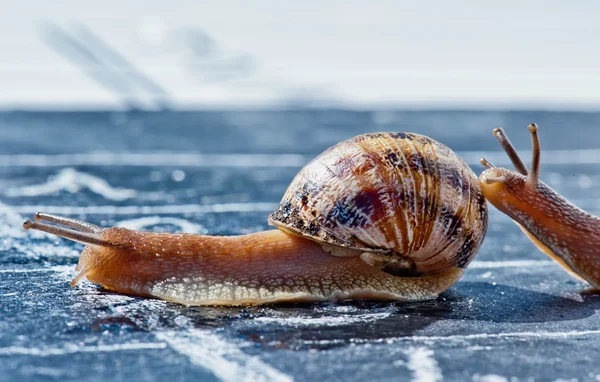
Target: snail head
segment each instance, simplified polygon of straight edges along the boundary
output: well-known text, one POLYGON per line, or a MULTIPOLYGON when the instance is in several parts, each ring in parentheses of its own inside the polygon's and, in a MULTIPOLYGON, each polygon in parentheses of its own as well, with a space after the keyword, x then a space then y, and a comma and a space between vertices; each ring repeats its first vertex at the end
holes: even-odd
POLYGON ((508 215, 512 215, 516 209, 524 210, 520 206, 531 200, 531 196, 535 193, 539 181, 540 163, 540 143, 538 135, 538 127, 534 122, 527 127, 531 133, 532 143, 532 157, 530 169, 528 170, 502 128, 497 128, 493 130, 493 134, 507 154, 516 169, 514 171, 503 168, 498 168, 484 158, 481 159, 481 164, 487 168, 479 177, 479 183, 485 198, 497 208, 508 215))

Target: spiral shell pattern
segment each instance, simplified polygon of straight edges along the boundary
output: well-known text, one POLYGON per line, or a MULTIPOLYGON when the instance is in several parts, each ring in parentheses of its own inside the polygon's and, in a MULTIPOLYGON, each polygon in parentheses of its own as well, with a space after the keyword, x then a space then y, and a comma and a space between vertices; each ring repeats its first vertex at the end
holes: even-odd
POLYGON ((465 162, 446 146, 430 138, 412 133, 372 133, 358 136, 331 147, 304 167, 293 180, 283 197, 279 207, 269 218, 269 223, 289 232, 325 243, 372 253, 386 263, 409 264, 403 275, 414 276, 439 272, 452 267, 465 268, 477 252, 483 240, 487 227, 487 206, 474 173, 465 162))

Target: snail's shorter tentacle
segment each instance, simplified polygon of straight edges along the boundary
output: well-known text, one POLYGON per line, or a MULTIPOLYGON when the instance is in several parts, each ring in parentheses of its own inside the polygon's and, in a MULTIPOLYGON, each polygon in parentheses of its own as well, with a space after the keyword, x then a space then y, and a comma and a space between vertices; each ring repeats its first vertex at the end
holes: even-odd
POLYGON ((528 175, 527 181, 532 185, 537 184, 539 180, 540 168, 540 153, 541 153, 539 136, 538 135, 538 127, 534 122, 528 126, 528 128, 531 134, 532 144, 532 159, 530 171, 528 175))
POLYGON ((514 166, 517 171, 518 172, 524 175, 528 175, 528 171, 524 163, 521 159, 516 150, 510 141, 502 128, 496 128, 493 130, 493 134, 507 154, 514 166))
POLYGON ((27 219, 23 224, 24 229, 32 229, 42 231, 75 241, 85 244, 91 244, 105 246, 109 246, 112 244, 104 240, 100 237, 99 233, 79 231, 74 229, 37 222, 33 222, 27 219))
POLYGON ((486 184, 501 183, 505 181, 505 177, 501 176, 496 177, 492 177, 488 176, 489 177, 485 177, 484 181, 486 184))
POLYGON ((485 158, 481 158, 480 161, 481 164, 485 167, 489 169, 494 168, 496 168, 496 166, 495 166, 485 158))

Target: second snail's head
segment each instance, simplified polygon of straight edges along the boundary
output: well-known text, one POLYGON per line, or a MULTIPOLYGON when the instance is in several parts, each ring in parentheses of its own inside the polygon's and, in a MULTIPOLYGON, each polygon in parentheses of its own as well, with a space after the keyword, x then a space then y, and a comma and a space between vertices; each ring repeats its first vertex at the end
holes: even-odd
POLYGON ((502 168, 497 168, 493 167, 487 169, 479 176, 478 180, 484 197, 495 207, 505 213, 508 213, 507 209, 518 204, 515 199, 521 199, 531 191, 531 187, 528 186, 527 177, 517 172, 502 168))
POLYGON ((529 171, 501 128, 494 129, 493 133, 509 157, 515 167, 515 171, 496 167, 484 158, 480 162, 487 168, 478 178, 479 184, 483 194, 488 201, 498 209, 514 219, 519 215, 526 214, 531 207, 532 202, 536 199, 536 193, 539 182, 540 156, 540 146, 537 134, 538 126, 532 123, 529 127, 532 137, 533 146, 531 167, 529 171))

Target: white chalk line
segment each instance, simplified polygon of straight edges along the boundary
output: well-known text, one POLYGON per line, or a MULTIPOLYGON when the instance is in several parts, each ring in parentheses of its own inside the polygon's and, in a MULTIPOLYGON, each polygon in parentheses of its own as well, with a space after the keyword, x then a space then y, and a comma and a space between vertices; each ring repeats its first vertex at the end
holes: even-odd
POLYGON ((219 336, 211 332, 193 329, 186 332, 161 332, 156 334, 157 339, 167 343, 171 349, 188 358, 190 362, 209 371, 222 381, 263 381, 292 382, 293 378, 263 362, 257 357, 246 354, 234 344, 226 341, 219 336))
POLYGON ((483 261, 475 260, 467 266, 467 269, 483 269, 506 268, 527 268, 555 266, 556 264, 555 262, 547 260, 519 260, 497 261, 483 261))
POLYGON ((600 335, 600 330, 588 330, 586 331, 546 332, 519 332, 497 333, 490 334, 486 333, 482 333, 463 335, 433 336, 414 336, 392 337, 377 339, 367 339, 353 338, 348 341, 339 339, 333 340, 307 340, 302 342, 306 344, 324 345, 337 344, 343 344, 347 342, 358 344, 377 344, 381 343, 390 344, 398 342, 430 343, 435 342, 448 342, 451 344, 462 341, 497 339, 538 339, 542 340, 547 339, 565 339, 575 337, 596 336, 600 335))
POLYGON ((300 167, 306 164, 312 157, 296 154, 211 154, 154 152, 136 153, 123 153, 95 152, 93 153, 63 154, 52 155, 34 154, 0 155, 0 167, 47 167, 84 166, 164 166, 187 167, 238 167, 242 168, 257 167, 300 167))
POLYGON ((167 344, 164 342, 158 342, 154 343, 133 343, 108 345, 86 346, 79 346, 71 344, 66 344, 62 347, 58 348, 45 347, 41 348, 33 348, 13 346, 5 347, 0 347, 0 356, 6 356, 23 355, 44 357, 51 356, 59 356, 80 353, 114 352, 119 351, 152 350, 158 349, 158 350, 167 348, 167 344))
POLYGON ((58 265, 56 266, 51 266, 44 268, 28 268, 30 269, 25 268, 11 269, 0 269, 0 274, 5 273, 13 273, 17 274, 22 273, 43 273, 54 272, 61 273, 73 271, 75 267, 70 265, 58 265))
MULTIPOLYGON (((422 341, 448 341, 465 340, 488 339, 517 338, 550 339, 562 339, 574 337, 593 336, 600 335, 600 330, 588 330, 586 331, 547 332, 519 332, 497 333, 490 334, 485 333, 462 335, 436 336, 426 336, 398 337, 394 340, 405 340, 421 342, 422 341)), ((386 340, 382 340, 384 343, 386 340)))
MULTIPOLYGON (((58 154, 54 155, 32 154, 0 155, 0 167, 49 167, 84 166, 165 166, 188 167, 238 167, 242 168, 259 167, 302 167, 312 159, 314 155, 288 154, 213 154, 151 152, 127 153, 93 152, 93 153, 58 154)), ((545 150, 542 159, 543 164, 551 165, 600 164, 600 149, 582 149, 580 150, 545 150)), ((457 151, 457 154, 471 165, 479 165, 479 161, 483 156, 497 165, 509 165, 510 162, 504 151, 457 151)), ((530 153, 523 151, 518 153, 524 157, 529 157, 530 153)))
POLYGON ((292 326, 296 327, 303 326, 329 326, 334 327, 346 325, 352 325, 358 323, 365 323, 372 322, 387 318, 391 316, 391 313, 386 312, 384 313, 376 313, 352 315, 347 315, 324 317, 259 317, 254 319, 254 321, 262 323, 273 323, 281 325, 292 326))
POLYGON ((24 273, 40 273, 51 272, 55 272, 55 270, 48 268, 35 268, 33 269, 0 269, 0 274, 5 273, 15 274, 24 273))
POLYGON ((437 362, 434 357, 434 351, 424 347, 413 348, 411 347, 404 352, 408 357, 406 367, 411 371, 413 376, 412 381, 415 382, 438 382, 443 380, 442 372, 437 362))
POLYGON ((76 192, 81 188, 86 188, 95 193, 102 196, 107 199, 121 201, 132 198, 136 196, 136 190, 130 189, 113 187, 103 179, 87 173, 78 171, 72 168, 63 168, 58 174, 49 177, 46 182, 39 184, 24 186, 15 188, 11 188, 5 191, 5 194, 10 197, 33 197, 53 194, 63 190, 76 192))
POLYGON ((42 212, 54 214, 71 215, 103 214, 112 215, 137 215, 142 214, 146 215, 153 214, 195 214, 218 213, 243 212, 271 212, 275 210, 278 205, 274 203, 221 203, 223 204, 200 205, 195 204, 175 205, 137 206, 120 206, 110 205, 88 206, 70 206, 48 205, 21 205, 11 206, 12 211, 22 214, 32 214, 36 212, 42 212))

